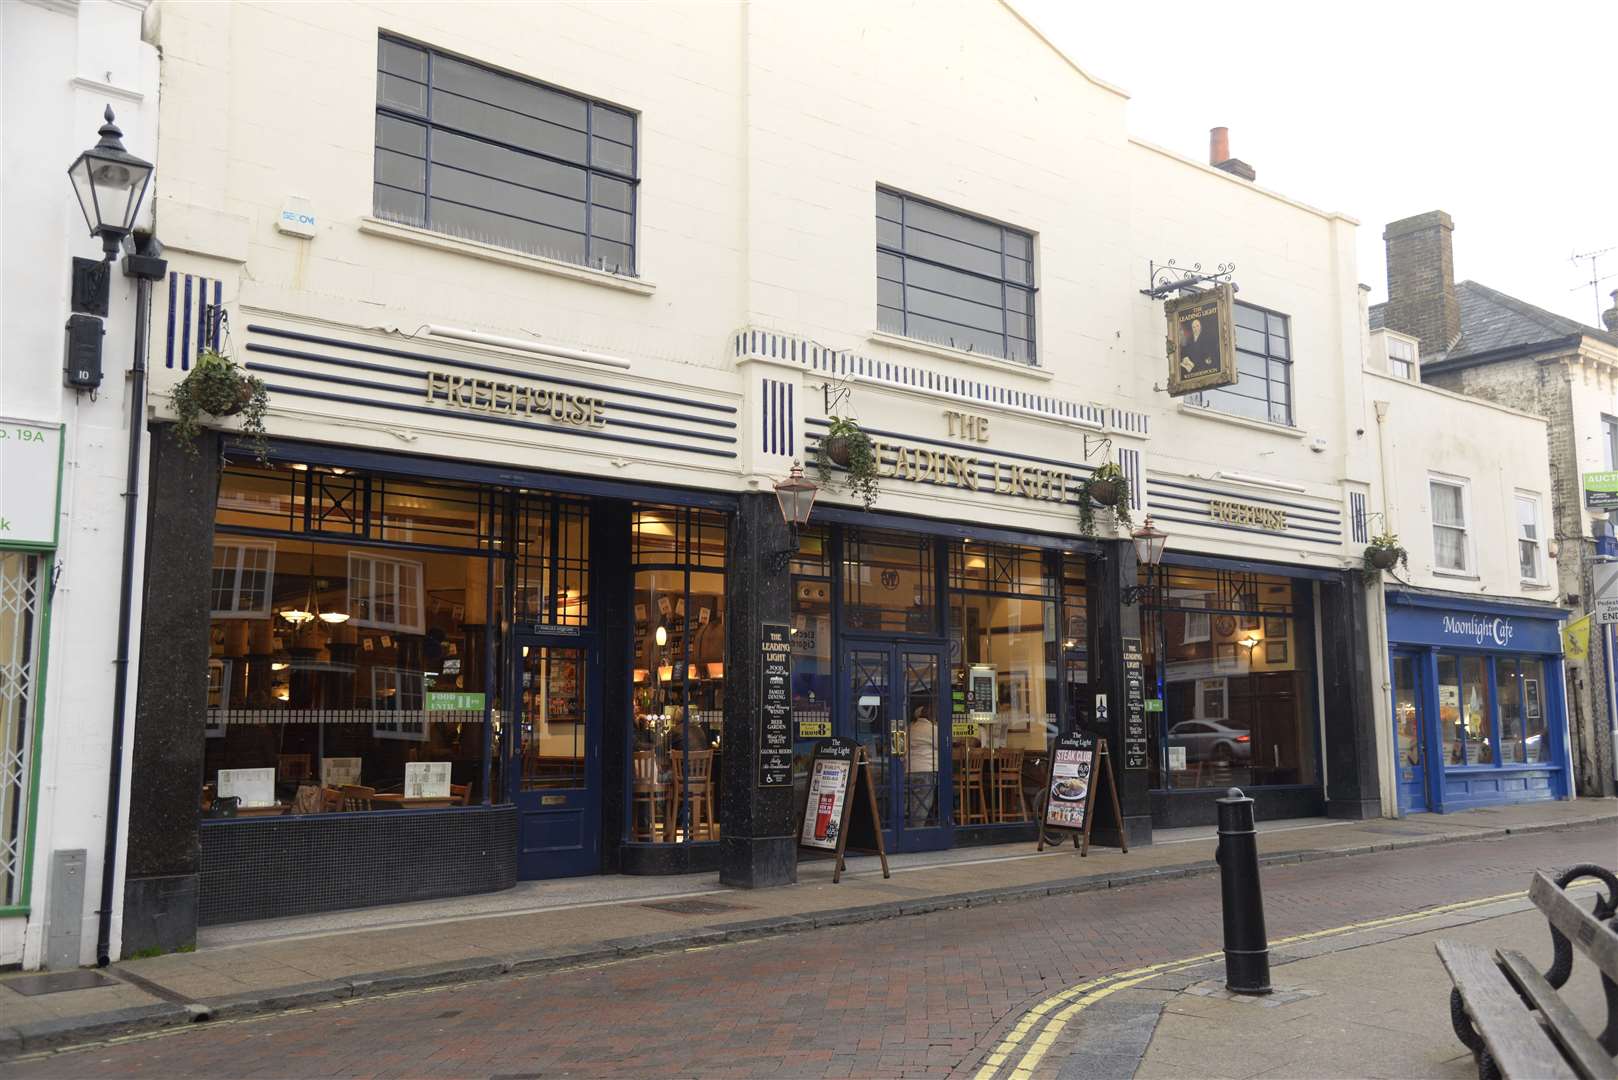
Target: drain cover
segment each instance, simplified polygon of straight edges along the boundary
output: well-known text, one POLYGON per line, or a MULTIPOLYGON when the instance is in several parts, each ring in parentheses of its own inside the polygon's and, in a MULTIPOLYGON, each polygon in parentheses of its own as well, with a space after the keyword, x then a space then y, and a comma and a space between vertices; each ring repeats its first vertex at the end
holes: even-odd
POLYGON ((91 970, 74 970, 57 973, 25 976, 8 979, 2 985, 16 993, 27 996, 38 996, 60 992, 116 985, 116 980, 91 970))
POLYGON ((670 913, 700 915, 746 910, 743 906, 716 901, 701 899, 678 899, 672 900, 646 903, 640 906, 670 913))

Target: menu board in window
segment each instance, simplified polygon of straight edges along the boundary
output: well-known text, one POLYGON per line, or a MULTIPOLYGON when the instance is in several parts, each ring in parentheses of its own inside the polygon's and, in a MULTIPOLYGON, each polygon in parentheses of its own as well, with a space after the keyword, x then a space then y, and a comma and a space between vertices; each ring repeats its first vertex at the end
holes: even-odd
POLYGON ((257 768, 253 769, 222 769, 218 771, 217 796, 221 798, 236 797, 241 800, 240 805, 244 807, 265 807, 275 805, 275 768, 257 768))
POLYGON ((450 798, 451 762, 406 762, 404 796, 408 798, 450 798))

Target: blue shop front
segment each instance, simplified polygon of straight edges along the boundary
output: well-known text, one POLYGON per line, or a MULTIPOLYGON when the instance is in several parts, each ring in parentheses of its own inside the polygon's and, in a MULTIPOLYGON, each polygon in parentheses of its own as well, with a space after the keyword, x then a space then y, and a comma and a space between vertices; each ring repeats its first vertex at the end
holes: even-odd
POLYGON ((1392 691, 1393 750, 1400 812, 1446 812, 1496 804, 1568 798, 1571 772, 1563 676, 1560 624, 1566 613, 1554 605, 1487 601, 1444 594, 1391 589, 1386 596, 1392 691))

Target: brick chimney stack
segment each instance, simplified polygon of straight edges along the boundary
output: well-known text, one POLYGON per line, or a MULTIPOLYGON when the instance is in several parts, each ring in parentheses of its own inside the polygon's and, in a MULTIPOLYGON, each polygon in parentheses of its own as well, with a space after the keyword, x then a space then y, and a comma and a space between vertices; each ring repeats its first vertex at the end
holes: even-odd
POLYGON ((1461 331, 1460 307, 1456 293, 1452 247, 1453 221, 1444 211, 1434 211, 1390 223, 1384 229, 1389 300, 1384 310, 1384 326, 1419 338, 1422 357, 1442 355, 1454 344, 1461 331))
POLYGON ((1227 126, 1210 128, 1210 140, 1209 163, 1214 167, 1230 173, 1250 182, 1255 181, 1256 173, 1253 167, 1242 161, 1231 157, 1229 151, 1229 135, 1227 126))

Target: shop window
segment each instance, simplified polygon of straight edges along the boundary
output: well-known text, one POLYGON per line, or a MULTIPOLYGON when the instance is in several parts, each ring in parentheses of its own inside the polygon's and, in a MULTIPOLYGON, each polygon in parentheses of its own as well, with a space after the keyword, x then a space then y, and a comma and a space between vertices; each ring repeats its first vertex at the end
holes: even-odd
POLYGON ((1500 760, 1506 764, 1538 764, 1551 762, 1543 697, 1545 692, 1543 666, 1541 660, 1522 657, 1502 657, 1494 659, 1500 735, 1500 760))
POLYGON ((23 886, 31 853, 26 848, 28 837, 29 788, 32 772, 40 629, 45 599, 41 572, 50 562, 41 555, 7 551, 0 553, 0 907, 24 903, 23 886))
POLYGON ((1061 626, 1061 641, 1068 719, 1065 730, 1071 731, 1093 722, 1093 693, 1090 687, 1091 679, 1088 596, 1088 563, 1084 558, 1064 553, 1063 560, 1061 626))
POLYGON ((657 843, 718 841, 722 802, 720 775, 727 642, 724 561, 729 523, 723 513, 674 507, 636 506, 632 516, 634 565, 631 749, 633 768, 628 840, 657 843))
POLYGON ((1471 565, 1470 546, 1468 532, 1468 495, 1465 481, 1433 478, 1429 483, 1431 512, 1434 546, 1434 566, 1439 572, 1469 573, 1471 565))
POLYGON ((1187 402, 1214 410, 1251 419, 1290 426, 1294 425, 1293 412, 1292 364, 1289 317, 1237 301, 1233 310, 1236 359, 1238 378, 1236 383, 1187 396, 1187 402))
POLYGON ((939 627, 934 572, 933 542, 925 537, 863 529, 847 529, 844 535, 843 621, 846 631, 866 633, 900 633, 936 635, 939 627))
MULTIPOLYGON (((238 813, 251 814, 455 805, 480 802, 486 710, 484 698, 489 610, 489 562, 484 556, 420 550, 404 555, 342 541, 278 539, 272 573, 267 574, 269 618, 252 612, 216 610, 211 623, 203 802, 213 812, 222 812, 226 795, 239 801, 238 813)), ((216 585, 223 560, 217 552, 239 543, 222 525, 216 556, 216 585)), ((232 515, 228 476, 219 517, 232 515)))
POLYGON ((1535 584, 1542 582, 1544 577, 1541 534, 1539 519, 1539 501, 1536 495, 1517 493, 1514 498, 1516 518, 1516 535, 1520 578, 1525 583, 1535 584))
POLYGON ((633 113, 384 35, 379 39, 373 199, 376 217, 625 274, 634 274, 637 171, 637 119, 633 113))
POLYGON ((1440 653, 1437 657, 1437 690, 1440 729, 1445 761, 1450 766, 1495 765, 1499 763, 1492 737, 1492 707, 1487 679, 1487 659, 1479 656, 1440 653))
POLYGON ((1142 634, 1148 683, 1145 696, 1161 701, 1161 711, 1148 717, 1152 786, 1179 789, 1316 782, 1316 705, 1313 688, 1314 635, 1308 583, 1264 573, 1168 567, 1162 571, 1142 611, 1142 634))
MULTIPOLYGON (((1009 769, 1021 778, 1025 798, 1000 802, 998 812, 971 803, 971 788, 960 787, 969 804, 957 808, 957 825, 1022 820, 1024 804, 1030 805, 1049 743, 1061 730, 1059 707, 1064 654, 1081 666, 1085 657, 1076 648, 1065 650, 1055 558, 1037 549, 961 541, 949 545, 952 589, 949 601, 951 708, 951 743, 957 772, 981 767, 989 777, 1000 777, 1009 769)), ((1083 595, 1077 582, 1070 592, 1083 595)))
POLYGON ((1035 365, 1033 241, 1029 233, 880 188, 876 192, 876 212, 879 322, 883 331, 1026 364, 1035 365))
POLYGON ((514 615, 520 621, 541 626, 583 627, 589 625, 589 562, 590 524, 588 503, 577 500, 524 494, 517 505, 515 546, 517 576, 514 615))

